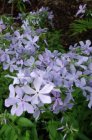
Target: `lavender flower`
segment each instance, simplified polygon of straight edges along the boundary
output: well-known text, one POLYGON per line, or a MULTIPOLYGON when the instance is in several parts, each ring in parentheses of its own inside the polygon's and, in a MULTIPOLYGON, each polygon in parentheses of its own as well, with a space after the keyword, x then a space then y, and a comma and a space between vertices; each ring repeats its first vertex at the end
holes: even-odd
POLYGON ((6 27, 2 20, 0 20, 0 32, 2 32, 6 27))
POLYGON ((86 10, 86 4, 83 5, 79 5, 79 9, 76 14, 76 17, 80 15, 81 15, 82 18, 86 10))
POLYGON ((35 90, 27 85, 26 85, 22 88, 25 93, 31 95, 32 95, 31 102, 33 104, 39 104, 41 101, 43 104, 48 103, 48 104, 51 103, 51 96, 50 98, 49 94, 52 90, 54 86, 51 84, 47 84, 42 88, 41 88, 43 81, 41 78, 36 78, 33 83, 34 89, 35 87, 35 90))
POLYGON ((14 88, 14 86, 12 85, 9 86, 10 93, 9 98, 5 100, 5 106, 7 107, 12 106, 11 113, 13 116, 14 114, 18 116, 22 115, 23 112, 26 111, 29 113, 34 113, 34 109, 32 105, 28 102, 30 102, 30 97, 28 95, 24 95, 24 94, 21 87, 17 86, 14 88))
POLYGON ((54 110, 60 106, 64 105, 63 104, 63 103, 60 96, 60 92, 53 91, 52 93, 54 97, 52 97, 52 101, 54 101, 53 107, 53 111, 54 110))

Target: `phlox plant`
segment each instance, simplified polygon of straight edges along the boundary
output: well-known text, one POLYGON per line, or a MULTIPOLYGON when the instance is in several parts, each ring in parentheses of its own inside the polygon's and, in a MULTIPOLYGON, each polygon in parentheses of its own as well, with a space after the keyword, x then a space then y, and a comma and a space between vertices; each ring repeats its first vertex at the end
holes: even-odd
MULTIPOLYGON (((43 11, 48 11, 48 8, 42 8, 37 12, 29 13, 34 17, 32 19, 28 17, 22 20, 22 24, 20 28, 19 27, 15 29, 13 26, 10 29, 9 27, 10 33, 7 34, 7 26, 4 23, 2 19, 0 23, 1 30, 0 34, 4 36, 4 41, 8 42, 5 47, 2 47, 6 44, 2 44, 2 46, 0 49, 0 61, 1 79, 0 77, 1 85, 4 89, 0 90, 2 99, 0 105, 2 108, 0 117, 1 119, 1 125, 2 125, 0 133, 2 140, 21 140, 19 139, 28 140, 43 140, 46 135, 45 139, 56 140, 56 139, 61 140, 77 140, 78 138, 87 140, 87 136, 85 136, 79 126, 80 118, 78 118, 79 122, 75 119, 77 115, 73 109, 79 104, 83 104, 83 107, 91 110, 92 104, 92 45, 90 40, 86 40, 85 42, 81 41, 80 42, 70 46, 68 52, 60 52, 57 50, 50 51, 49 46, 48 40, 44 42, 47 46, 42 50, 41 46, 39 46, 40 40, 42 34, 48 31, 40 27, 39 21, 42 19, 35 19, 39 16, 37 15, 43 11), (42 125, 42 137, 36 130, 36 124, 38 128, 42 125), (34 25, 34 19, 38 20, 36 22, 37 26, 34 25), (80 96, 82 99, 78 100, 80 96), (80 103, 80 100, 84 102, 80 103), (40 123, 42 119, 42 124, 40 123)), ((49 14, 45 15, 52 21, 53 16, 51 12, 46 12, 49 14)), ((77 113, 81 113, 79 111, 75 109, 77 113)), ((80 109, 82 105, 77 108, 80 109)), ((40 128, 37 129, 41 132, 40 128)))

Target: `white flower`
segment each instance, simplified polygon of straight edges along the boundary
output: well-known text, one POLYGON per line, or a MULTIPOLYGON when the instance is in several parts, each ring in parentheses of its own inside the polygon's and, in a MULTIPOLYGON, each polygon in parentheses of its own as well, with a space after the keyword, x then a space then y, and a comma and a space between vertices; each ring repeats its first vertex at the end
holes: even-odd
POLYGON ((25 93, 31 95, 32 99, 31 97, 31 103, 34 104, 39 104, 40 102, 44 104, 47 103, 47 104, 51 103, 51 96, 50 98, 49 94, 52 90, 54 87, 54 85, 50 84, 46 84, 46 85, 42 87, 43 81, 43 79, 41 78, 36 78, 33 83, 33 85, 35 89, 32 88, 28 85, 24 85, 22 88, 25 93))

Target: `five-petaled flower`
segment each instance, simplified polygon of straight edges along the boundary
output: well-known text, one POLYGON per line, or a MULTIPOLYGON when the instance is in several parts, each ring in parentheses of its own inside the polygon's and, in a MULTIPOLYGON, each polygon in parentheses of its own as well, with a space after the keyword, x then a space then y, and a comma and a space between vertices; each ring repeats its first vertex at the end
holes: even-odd
POLYGON ((11 84, 9 87, 10 93, 9 98, 5 100, 5 106, 7 107, 12 106, 11 113, 13 115, 21 116, 24 111, 28 111, 26 112, 31 113, 33 114, 34 113, 34 109, 30 102, 30 96, 24 94, 24 93, 21 87, 17 86, 14 88, 15 87, 11 84))
POLYGON ((51 103, 51 99, 50 95, 49 95, 52 90, 53 90, 54 86, 53 84, 45 84, 47 85, 43 86, 43 79, 41 78, 36 78, 33 83, 34 89, 32 88, 28 85, 23 86, 22 88, 25 93, 31 95, 32 99, 31 97, 31 103, 34 104, 39 104, 41 101, 43 104, 47 103, 47 104, 51 103))

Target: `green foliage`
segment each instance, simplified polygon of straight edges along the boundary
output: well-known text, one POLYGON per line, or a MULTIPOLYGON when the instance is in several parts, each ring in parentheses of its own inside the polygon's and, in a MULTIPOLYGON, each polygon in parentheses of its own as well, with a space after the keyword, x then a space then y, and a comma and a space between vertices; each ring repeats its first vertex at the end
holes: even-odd
POLYGON ((32 122, 28 119, 23 117, 21 117, 17 120, 17 124, 21 127, 33 127, 34 126, 32 122))
POLYGON ((4 101, 8 95, 9 91, 8 92, 8 87, 12 80, 10 79, 8 79, 4 76, 8 73, 9 75, 9 71, 3 71, 1 64, 0 67, 0 113, 4 112, 5 108, 4 110, 4 101))
POLYGON ((89 19, 90 18, 92 17, 92 9, 88 9, 86 13, 86 15, 89 19))
POLYGON ((42 51, 46 49, 44 48, 47 48, 52 51, 57 50, 60 52, 64 53, 65 51, 62 45, 62 40, 61 42, 62 38, 62 35, 60 31, 56 30, 51 30, 53 31, 49 31, 45 33, 44 33, 40 36, 39 45, 40 47, 41 45, 41 49, 42 51))
MULTIPOLYGON (((23 2, 23 0, 9 0, 8 3, 12 4, 11 8, 12 10, 15 10, 13 9, 15 4, 16 5, 16 7, 19 12, 24 13, 26 11, 26 6, 25 6, 25 3, 23 2)), ((12 15, 13 13, 11 13, 12 15)), ((12 12, 13 12, 13 11, 12 12)))
POLYGON ((9 115, 11 114, 6 113, 5 115, 5 119, 6 119, 5 123, 1 124, 0 129, 0 136, 1 140, 22 140, 20 139, 25 140, 38 140, 37 132, 35 122, 33 123, 32 124, 31 120, 24 117, 18 117, 9 115))
POLYGON ((18 0, 17 3, 17 7, 20 12, 24 13, 26 10, 25 4, 24 4, 22 0, 18 0))
POLYGON ((92 29, 92 18, 88 19, 83 19, 75 20, 75 22, 70 25, 70 31, 72 32, 72 36, 85 32, 89 30, 91 31, 92 29))
POLYGON ((57 131, 58 125, 59 127, 60 122, 52 120, 53 121, 49 121, 48 124, 47 129, 49 133, 49 136, 50 140, 57 140, 55 139, 61 140, 61 138, 63 138, 61 134, 57 131))
POLYGON ((51 51, 56 50, 57 50, 63 53, 64 51, 64 49, 62 45, 62 40, 61 42, 62 38, 62 35, 60 31, 56 30, 52 30, 52 31, 47 32, 46 37, 48 45, 48 49, 53 50, 51 51))
POLYGON ((36 28, 38 27, 39 29, 39 27, 42 28, 46 27, 51 24, 50 23, 48 20, 48 11, 39 11, 41 12, 38 11, 35 13, 36 12, 32 13, 30 11, 29 15, 28 13, 26 19, 28 20, 31 27, 36 28))

